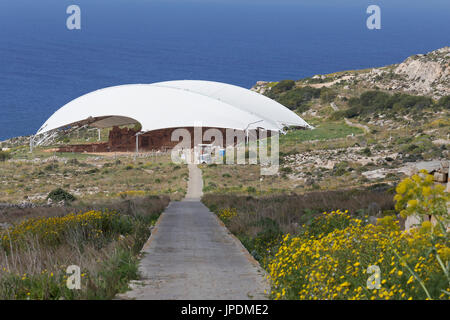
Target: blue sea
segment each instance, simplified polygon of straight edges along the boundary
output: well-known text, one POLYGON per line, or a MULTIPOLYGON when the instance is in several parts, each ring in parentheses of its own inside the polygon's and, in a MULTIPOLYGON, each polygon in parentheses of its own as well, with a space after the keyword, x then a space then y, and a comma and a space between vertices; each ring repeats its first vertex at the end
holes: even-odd
POLYGON ((221 81, 249 88, 258 80, 298 79, 309 76, 345 70, 382 66, 400 62, 410 55, 427 52, 450 44, 450 0, 409 1, 405 0, 372 1, 358 0, 71 0, 0 0, 0 140, 34 133, 49 116, 60 107, 78 96, 103 87, 129 83, 148 83, 165 80, 196 79, 221 81), (366 9, 371 3, 381 7, 381 30, 368 30, 366 26, 366 9), (81 30, 66 29, 67 6, 77 4, 81 9, 81 30))

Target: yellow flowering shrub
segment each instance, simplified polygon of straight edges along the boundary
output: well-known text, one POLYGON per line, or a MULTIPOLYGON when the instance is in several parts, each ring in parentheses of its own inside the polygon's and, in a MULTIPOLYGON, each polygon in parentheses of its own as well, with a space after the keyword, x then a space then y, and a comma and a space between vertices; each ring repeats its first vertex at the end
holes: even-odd
POLYGON ((124 191, 117 194, 117 196, 122 197, 120 198, 135 197, 144 196, 148 194, 148 192, 147 191, 139 190, 127 190, 129 191, 124 191))
POLYGON ((234 208, 227 208, 219 211, 219 215, 218 215, 220 219, 226 223, 227 222, 233 218, 233 217, 237 216, 237 210, 234 208))
POLYGON ((93 211, 77 214, 73 213, 62 217, 50 217, 26 220, 1 232, 1 244, 5 250, 8 250, 10 243, 15 243, 19 241, 34 238, 46 244, 59 244, 69 238, 71 234, 77 233, 77 238, 92 239, 103 237, 114 232, 125 233, 132 228, 129 222, 114 211, 93 211))
MULTIPOLYGON (((397 193, 394 198, 396 202, 396 208, 400 213, 404 217, 412 215, 418 218, 422 222, 422 226, 418 232, 428 235, 430 243, 429 252, 436 260, 446 277, 445 281, 450 287, 450 269, 448 253, 449 236, 448 229, 450 226, 449 210, 448 205, 450 198, 443 185, 434 183, 434 177, 425 170, 421 170, 418 174, 406 179, 399 183, 396 189, 397 193)), ((409 268, 410 273, 419 281, 428 298, 431 298, 429 291, 421 279, 409 268)), ((448 288, 444 293, 450 296, 448 288)))
POLYGON ((138 255, 151 233, 150 226, 154 225, 161 212, 169 201, 168 197, 147 198, 132 202, 138 206, 131 211, 118 205, 113 207, 118 211, 109 209, 88 211, 61 216, 35 218, 23 220, 17 219, 15 224, 6 229, 0 229, 0 300, 19 299, 110 299, 115 297, 118 292, 126 289, 130 280, 138 278, 138 255), (67 287, 68 272, 67 267, 71 265, 78 265, 81 270, 81 290, 72 290, 67 287))
POLYGON ((281 242, 277 252, 268 265, 269 277, 272 283, 271 297, 275 299, 424 299, 428 297, 422 286, 426 287, 431 298, 448 299, 444 291, 450 291, 446 276, 431 251, 434 241, 441 255, 448 260, 450 250, 446 238, 433 238, 427 229, 429 225, 425 224, 422 228, 406 232, 401 232, 398 223, 391 216, 379 220, 377 225, 368 224, 361 219, 351 217, 348 213, 339 211, 324 214, 318 218, 300 234, 295 236, 286 235, 281 242), (367 271, 370 266, 377 266, 381 272, 374 275, 372 285, 379 281, 379 288, 370 289, 368 281, 373 274, 367 271))
POLYGON ((434 177, 425 170, 421 170, 419 173, 414 175, 410 178, 406 178, 397 185, 396 190, 397 193, 394 198, 396 202, 395 208, 398 210, 403 217, 411 215, 417 215, 418 217, 422 217, 426 215, 432 215, 440 222, 445 224, 449 222, 447 204, 450 200, 450 198, 443 185, 434 183, 434 177))

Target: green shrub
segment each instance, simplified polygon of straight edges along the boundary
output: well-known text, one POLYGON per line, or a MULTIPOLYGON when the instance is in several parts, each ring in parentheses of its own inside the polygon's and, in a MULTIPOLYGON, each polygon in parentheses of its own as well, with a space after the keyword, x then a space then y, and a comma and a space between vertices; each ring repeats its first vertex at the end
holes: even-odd
POLYGON ((61 188, 57 188, 49 193, 47 197, 47 199, 50 199, 55 202, 59 202, 63 200, 67 202, 72 202, 77 199, 71 194, 61 188))
POLYGON ((305 86, 307 87, 296 88, 282 94, 276 100, 287 107, 292 110, 296 109, 301 112, 307 111, 309 108, 309 103, 312 99, 321 97, 320 96, 321 89, 311 88, 313 87, 305 86))
POLYGON ((428 157, 431 157, 435 155, 439 155, 440 151, 438 147, 432 143, 432 141, 429 136, 425 135, 421 135, 423 136, 413 138, 407 143, 400 145, 399 149, 402 153, 406 153, 410 154, 414 156, 419 156, 424 155, 428 157))
POLYGON ((243 234, 239 235, 239 238, 243 244, 257 261, 264 262, 265 257, 267 259, 267 248, 276 245, 281 239, 283 233, 278 222, 268 217, 264 217, 256 221, 249 226, 252 228, 256 228, 260 230, 255 237, 249 237, 243 234))
POLYGON ((45 167, 44 168, 45 171, 54 171, 58 169, 59 167, 60 166, 56 163, 51 163, 53 164, 50 164, 45 167))
POLYGON ((256 188, 249 186, 250 187, 246 187, 248 188, 246 189, 248 193, 255 193, 256 192, 256 188))
POLYGON ((11 156, 9 152, 0 151, 0 161, 4 162, 5 161, 11 158, 11 156))
POLYGON ((366 156, 370 156, 372 155, 371 151, 369 147, 365 147, 367 148, 363 149, 361 153, 366 156))
POLYGON ((437 104, 438 107, 441 108, 448 110, 450 109, 450 96, 444 96, 440 98, 437 104))
POLYGON ((329 103, 333 101, 334 101, 337 96, 337 92, 332 89, 328 88, 322 88, 320 94, 320 98, 323 103, 329 103))
POLYGON ((283 167, 279 170, 283 173, 286 174, 292 173, 293 171, 293 169, 289 167, 283 167))
POLYGON ((334 165, 333 171, 333 175, 336 176, 340 176, 344 175, 347 171, 349 167, 349 165, 347 161, 343 161, 334 165))
POLYGON ((292 89, 295 85, 295 81, 293 80, 283 80, 279 82, 279 83, 272 87, 271 91, 269 92, 272 94, 279 94, 287 91, 292 89))
POLYGON ((368 91, 361 94, 360 97, 353 97, 348 100, 348 109, 333 113, 331 117, 334 119, 341 119, 342 117, 351 118, 358 116, 369 116, 376 115, 380 113, 389 114, 393 115, 397 113, 406 114, 413 114, 428 108, 434 109, 444 107, 449 104, 446 98, 442 98, 436 105, 431 98, 423 96, 417 96, 400 93, 393 94, 393 95, 380 91, 368 91))

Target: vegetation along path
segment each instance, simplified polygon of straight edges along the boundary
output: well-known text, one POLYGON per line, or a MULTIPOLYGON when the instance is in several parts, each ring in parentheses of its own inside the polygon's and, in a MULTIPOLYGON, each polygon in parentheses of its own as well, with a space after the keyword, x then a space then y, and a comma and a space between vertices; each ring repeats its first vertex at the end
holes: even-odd
POLYGON ((187 299, 191 300, 216 299, 266 299, 265 289, 270 292, 265 273, 238 240, 234 238, 217 217, 206 208, 200 201, 202 193, 202 182, 201 171, 196 165, 190 165, 188 190, 185 200, 178 202, 172 202, 161 216, 149 240, 143 250, 144 254, 140 264, 140 270, 143 280, 132 283, 132 290, 118 297, 125 299, 187 299))

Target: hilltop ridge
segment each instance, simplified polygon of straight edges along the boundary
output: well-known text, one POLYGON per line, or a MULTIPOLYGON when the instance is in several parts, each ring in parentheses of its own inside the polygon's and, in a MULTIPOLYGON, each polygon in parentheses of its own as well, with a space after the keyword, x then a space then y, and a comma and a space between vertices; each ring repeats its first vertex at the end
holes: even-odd
MULTIPOLYGON (((336 86, 340 87, 344 90, 359 89, 378 89, 427 96, 437 99, 450 94, 450 47, 447 46, 425 54, 417 54, 409 57, 401 63, 382 67, 359 70, 345 71, 324 75, 316 75, 312 77, 301 79, 296 81, 296 86, 301 87, 306 85, 317 88, 336 86)), ((277 83, 264 81, 259 81, 250 89, 265 95, 277 83)))

